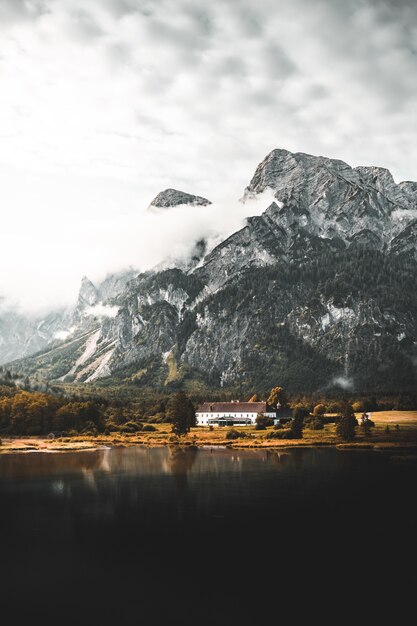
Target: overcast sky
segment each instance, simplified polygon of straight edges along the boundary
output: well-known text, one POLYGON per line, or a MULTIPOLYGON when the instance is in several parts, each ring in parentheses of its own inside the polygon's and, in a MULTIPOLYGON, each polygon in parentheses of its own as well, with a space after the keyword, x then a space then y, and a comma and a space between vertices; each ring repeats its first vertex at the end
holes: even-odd
POLYGON ((354 165, 380 165, 390 168, 396 180, 417 179, 417 7, 413 0, 140 0, 0 0, 0 188, 1 194, 0 293, 30 309, 71 301, 83 273, 97 280, 107 271, 129 265, 145 268, 161 259, 166 250, 185 248, 205 230, 228 232, 238 227, 248 210, 237 203, 259 162, 274 147, 340 158, 354 165), (154 196, 168 186, 210 198, 215 204, 210 208, 150 218, 142 214, 154 196))

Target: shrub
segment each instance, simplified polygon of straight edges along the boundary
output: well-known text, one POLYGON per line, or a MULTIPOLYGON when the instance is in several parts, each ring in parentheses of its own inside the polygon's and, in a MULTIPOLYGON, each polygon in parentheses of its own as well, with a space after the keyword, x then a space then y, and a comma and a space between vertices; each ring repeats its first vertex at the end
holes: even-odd
POLYGON ((342 404, 340 414, 337 419, 336 424, 336 434, 340 437, 345 441, 353 441, 356 436, 355 428, 357 424, 357 421, 351 404, 346 402, 342 404))
POLYGON ((166 415, 164 412, 159 412, 154 415, 149 417, 148 419, 148 423, 165 423, 170 421, 170 420, 166 415))
POLYGON ((304 421, 303 417, 299 416, 297 416, 292 420, 290 428, 290 437, 288 438, 295 439, 301 439, 303 436, 304 421))
POLYGON ((142 424, 136 422, 130 421, 118 427, 119 432, 130 433, 134 433, 142 430, 143 428, 142 424))
POLYGON ((142 428, 142 431, 145 432, 155 432, 157 430, 153 425, 149 424, 144 424, 142 428))
POLYGON ((283 434, 282 430, 272 430, 266 434, 265 439, 283 439, 284 437, 282 436, 283 434))
POLYGON ((69 429, 71 430, 66 431, 65 436, 70 437, 74 437, 78 436, 79 433, 75 430, 73 429, 69 429))
POLYGON ((309 417, 310 413, 310 412, 309 408, 305 405, 301 404, 299 404, 294 407, 293 408, 293 418, 298 418, 300 417, 304 419, 309 417))
POLYGON ((273 419, 270 418, 260 413, 259 413, 256 418, 256 424, 255 429, 258 430, 265 430, 267 426, 272 426, 274 422, 273 423, 273 419))
POLYGON ((268 439, 282 439, 280 440, 289 439, 293 439, 294 437, 291 429, 287 428, 283 429, 277 431, 277 430, 270 431, 266 436, 265 438, 268 439))
POLYGON ((314 416, 321 416, 325 414, 326 412, 326 407, 323 403, 319 403, 314 407, 313 412, 314 416))
POLYGON ((226 435, 226 439, 235 440, 235 439, 244 438, 246 437, 246 434, 242 432, 238 431, 234 429, 232 429, 228 431, 226 435))
POLYGON ((329 403, 327 407, 327 412, 330 413, 335 414, 339 413, 341 409, 341 405, 340 402, 336 401, 333 401, 329 403))
POLYGON ((322 419, 318 417, 314 417, 316 418, 311 418, 305 421, 305 427, 311 430, 323 430, 324 428, 324 423, 322 419))
POLYGON ((81 434, 87 436, 97 436, 98 432, 98 430, 94 422, 93 422, 89 420, 83 424, 83 428, 82 429, 81 434))

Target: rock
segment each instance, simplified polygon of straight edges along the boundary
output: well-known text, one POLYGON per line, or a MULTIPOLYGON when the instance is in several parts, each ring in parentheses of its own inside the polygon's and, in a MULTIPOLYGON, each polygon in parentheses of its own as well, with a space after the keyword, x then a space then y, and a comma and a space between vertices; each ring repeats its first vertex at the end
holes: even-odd
POLYGON ((160 208, 168 208, 182 205, 205 206, 212 204, 209 200, 201 196, 197 196, 173 189, 166 189, 158 194, 153 200, 148 208, 150 210, 160 208))

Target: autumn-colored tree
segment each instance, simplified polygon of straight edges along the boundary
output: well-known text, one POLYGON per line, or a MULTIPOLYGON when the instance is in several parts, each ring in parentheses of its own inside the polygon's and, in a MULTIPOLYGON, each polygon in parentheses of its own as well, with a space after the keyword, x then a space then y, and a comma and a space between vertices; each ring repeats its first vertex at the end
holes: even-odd
POLYGON ((278 403, 282 406, 280 407, 285 407, 287 403, 287 398, 285 392, 283 388, 279 386, 272 388, 272 389, 268 398, 267 404, 275 409, 278 403))
POLYGON ((258 394, 256 393, 250 397, 248 401, 248 402, 253 403, 253 402, 257 402, 259 401, 258 394))

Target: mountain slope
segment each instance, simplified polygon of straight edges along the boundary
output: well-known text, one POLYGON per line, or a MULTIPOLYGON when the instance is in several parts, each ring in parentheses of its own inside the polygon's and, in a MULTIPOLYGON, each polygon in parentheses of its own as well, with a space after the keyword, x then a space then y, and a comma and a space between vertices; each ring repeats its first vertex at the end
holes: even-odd
MULTIPOLYGON (((271 189, 276 200, 260 216, 249 218, 244 228, 230 236, 197 263, 167 270, 150 272, 133 277, 111 301, 115 315, 92 320, 81 343, 62 344, 65 360, 47 353, 15 364, 27 373, 70 381, 94 382, 108 377, 138 385, 171 386, 197 379, 214 386, 237 386, 265 390, 280 382, 292 390, 309 391, 337 386, 364 391, 405 391, 415 389, 417 354, 417 299, 415 285, 417 274, 417 184, 410 182, 396 184, 387 169, 367 167, 353 168, 341 161, 275 149, 261 162, 244 193, 244 199, 271 189), (50 359, 60 366, 50 370, 50 359)), ((85 283, 87 306, 94 306, 94 291, 85 283)))

